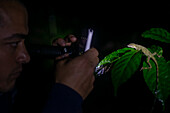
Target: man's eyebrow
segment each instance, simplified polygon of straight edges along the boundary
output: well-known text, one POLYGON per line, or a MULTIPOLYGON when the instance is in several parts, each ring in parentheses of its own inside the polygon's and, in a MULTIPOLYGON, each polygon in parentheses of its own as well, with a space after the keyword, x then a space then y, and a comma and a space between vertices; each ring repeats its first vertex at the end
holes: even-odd
POLYGON ((24 39, 28 36, 27 35, 21 34, 14 34, 8 37, 4 38, 4 40, 9 40, 17 38, 24 39))

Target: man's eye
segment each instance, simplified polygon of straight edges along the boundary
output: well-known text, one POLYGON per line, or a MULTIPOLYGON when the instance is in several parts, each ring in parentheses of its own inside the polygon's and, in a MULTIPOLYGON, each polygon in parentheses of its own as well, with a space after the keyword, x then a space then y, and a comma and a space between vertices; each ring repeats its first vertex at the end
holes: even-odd
POLYGON ((15 42, 8 43, 11 45, 9 46, 16 47, 17 47, 20 41, 17 41, 15 42))

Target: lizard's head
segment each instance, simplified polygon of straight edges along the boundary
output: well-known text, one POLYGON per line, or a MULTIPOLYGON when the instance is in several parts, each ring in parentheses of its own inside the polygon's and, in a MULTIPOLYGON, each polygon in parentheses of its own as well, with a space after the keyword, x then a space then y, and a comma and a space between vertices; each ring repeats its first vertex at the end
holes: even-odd
POLYGON ((128 47, 136 49, 136 44, 135 43, 131 43, 127 45, 128 47))

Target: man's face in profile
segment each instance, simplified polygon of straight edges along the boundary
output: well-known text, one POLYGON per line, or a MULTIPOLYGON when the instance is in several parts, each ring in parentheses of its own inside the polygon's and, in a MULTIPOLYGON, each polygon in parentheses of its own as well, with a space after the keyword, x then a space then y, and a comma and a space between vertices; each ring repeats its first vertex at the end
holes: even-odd
POLYGON ((0 92, 6 92, 13 88, 15 84, 16 78, 18 78, 22 70, 22 64, 25 63, 29 62, 30 58, 25 48, 24 40, 22 36, 21 38, 22 35, 26 35, 28 34, 27 19, 27 13, 25 8, 19 3, 15 1, 5 1, 1 2, 0 0, 0 92))

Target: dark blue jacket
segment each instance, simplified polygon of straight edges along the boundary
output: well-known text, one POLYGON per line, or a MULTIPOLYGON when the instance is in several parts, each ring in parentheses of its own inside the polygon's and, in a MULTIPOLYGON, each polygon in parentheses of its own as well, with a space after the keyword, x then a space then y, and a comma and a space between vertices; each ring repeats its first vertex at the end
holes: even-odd
POLYGON ((43 113, 82 113, 81 105, 83 100, 82 99, 82 98, 77 92, 70 88, 65 85, 61 84, 55 84, 55 85, 52 90, 49 96, 48 101, 43 111, 43 113))
MULTIPOLYGON (((67 85, 59 84, 58 83, 54 85, 49 95, 46 105, 43 107, 42 112, 43 113, 82 113, 82 102, 83 100, 81 96, 75 91, 69 87, 65 86, 67 85)), ((16 90, 13 90, 7 93, 0 93, 0 113, 13 113, 12 108, 13 103, 15 94, 16 94, 16 90)), ((31 110, 34 111, 36 110, 31 110)), ((20 104, 22 104, 21 102, 20 104)))

